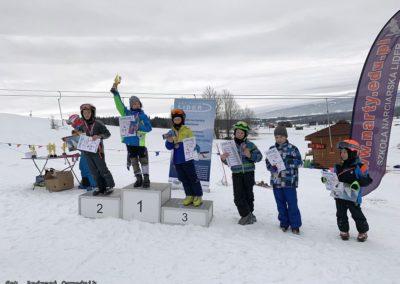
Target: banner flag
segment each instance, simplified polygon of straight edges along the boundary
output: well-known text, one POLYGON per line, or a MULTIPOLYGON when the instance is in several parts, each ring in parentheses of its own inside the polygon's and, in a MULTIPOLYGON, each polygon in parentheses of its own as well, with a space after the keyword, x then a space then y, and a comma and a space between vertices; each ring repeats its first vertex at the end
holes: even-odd
POLYGON ((389 147, 390 135, 400 75, 400 10, 387 22, 375 40, 370 50, 362 71, 358 84, 353 108, 352 121, 351 138, 359 142, 361 147, 360 153, 360 157, 363 163, 369 166, 369 173, 373 181, 371 184, 363 189, 363 195, 367 195, 378 187, 386 171, 387 152, 389 147))

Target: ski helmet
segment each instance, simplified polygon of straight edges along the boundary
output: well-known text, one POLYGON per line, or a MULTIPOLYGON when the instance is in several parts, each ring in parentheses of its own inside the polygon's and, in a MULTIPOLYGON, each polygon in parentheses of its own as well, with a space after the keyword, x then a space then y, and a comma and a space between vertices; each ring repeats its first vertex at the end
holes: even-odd
POLYGON ((355 152, 358 156, 358 154, 360 150, 360 145, 356 140, 352 139, 345 139, 337 144, 337 148, 340 149, 346 149, 352 152, 355 152))
POLYGON ((140 104, 140 108, 142 108, 142 103, 138 97, 136 96, 131 96, 129 100, 129 102, 130 108, 134 102, 138 102, 140 104))
POLYGON ((186 118, 186 114, 185 114, 184 110, 177 108, 171 110, 171 116, 173 120, 176 117, 180 117, 184 120, 186 118))
POLYGON ((78 114, 74 114, 70 116, 69 116, 68 120, 65 122, 69 125, 72 125, 78 118, 79 120, 79 116, 78 114))
POLYGON ((89 103, 85 103, 80 106, 80 109, 82 117, 83 117, 83 110, 88 109, 86 110, 91 110, 92 114, 91 120, 92 119, 94 119, 96 115, 96 107, 93 105, 89 103))
POLYGON ((234 130, 239 129, 240 129, 246 132, 247 133, 250 129, 250 128, 247 122, 243 121, 239 121, 235 123, 233 128, 234 130))

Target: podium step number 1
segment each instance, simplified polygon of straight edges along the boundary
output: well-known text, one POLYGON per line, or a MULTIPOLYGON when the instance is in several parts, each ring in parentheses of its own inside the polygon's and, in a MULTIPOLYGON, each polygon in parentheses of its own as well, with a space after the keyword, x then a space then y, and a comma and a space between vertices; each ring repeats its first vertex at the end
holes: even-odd
POLYGON ((169 200, 171 196, 171 188, 169 183, 151 183, 151 187, 147 189, 139 188, 135 188, 131 185, 125 187, 122 191, 122 218, 126 220, 131 220, 133 219, 153 223, 159 223, 161 219, 161 206, 169 200))

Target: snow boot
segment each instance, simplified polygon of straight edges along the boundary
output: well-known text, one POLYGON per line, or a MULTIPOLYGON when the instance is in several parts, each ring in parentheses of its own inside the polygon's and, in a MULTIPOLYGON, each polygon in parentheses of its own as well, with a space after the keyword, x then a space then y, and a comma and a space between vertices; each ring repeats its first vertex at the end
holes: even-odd
POLYGON ((361 242, 365 242, 367 240, 368 236, 366 232, 364 233, 359 233, 357 239, 357 241, 361 242))
POLYGON ((201 205, 202 203, 202 197, 200 196, 196 196, 195 198, 194 196, 193 205, 193 206, 197 207, 201 205))
POLYGON ((194 199, 194 196, 185 196, 187 197, 183 200, 182 204, 185 206, 188 206, 193 203, 194 199))
POLYGON ((143 177, 144 177, 143 182, 143 188, 149 188, 150 186, 149 174, 144 174, 143 177))
POLYGON ((136 181, 133 186, 135 187, 133 188, 141 187, 143 183, 143 179, 142 174, 138 174, 134 175, 136 176, 136 181))
POLYGON ((300 231, 299 228, 293 228, 291 229, 293 234, 300 235, 300 231))
POLYGON ((252 213, 249 213, 249 214, 239 220, 239 224, 242 225, 248 225, 253 224, 253 220, 252 213))
POLYGON ((104 195, 108 195, 112 194, 113 190, 113 188, 107 188, 103 193, 104 195))
POLYGON ((257 222, 257 220, 256 216, 252 213, 251 212, 252 216, 252 219, 253 223, 257 222))
POLYGON ((284 227, 282 226, 280 227, 283 232, 287 232, 288 228, 289 227, 284 227))
POLYGON ((341 230, 340 235, 341 239, 344 240, 349 240, 349 236, 350 237, 348 232, 342 232, 341 230))

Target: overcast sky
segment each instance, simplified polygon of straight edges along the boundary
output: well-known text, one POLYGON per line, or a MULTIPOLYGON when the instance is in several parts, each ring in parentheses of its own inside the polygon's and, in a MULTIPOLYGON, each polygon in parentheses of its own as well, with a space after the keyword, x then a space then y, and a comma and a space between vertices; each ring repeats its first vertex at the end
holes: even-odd
MULTIPOLYGON (((123 77, 120 91, 183 93, 201 93, 205 87, 212 86, 218 91, 226 89, 237 95, 258 94, 325 94, 329 95, 344 94, 355 91, 362 66, 375 37, 388 19, 400 9, 399 0, 372 1, 368 0, 346 1, 232 1, 205 0, 199 1, 148 1, 118 0, 64 1, 52 0, 40 1, 0 0, 0 88, 100 91, 108 91, 117 72, 123 77)), ((57 99, 0 98, 0 112, 27 114, 32 110, 34 116, 47 116, 58 113, 57 99)), ((144 110, 150 114, 168 112, 173 101, 159 101, 147 99, 143 98, 144 110)), ((99 115, 117 114, 110 95, 105 94, 105 99, 90 99, 97 106, 99 115)), ((82 98, 63 98, 62 103, 63 110, 67 115, 77 111, 80 104, 90 100, 82 98)), ((275 105, 276 101, 262 101, 240 100, 241 106, 275 105)))

